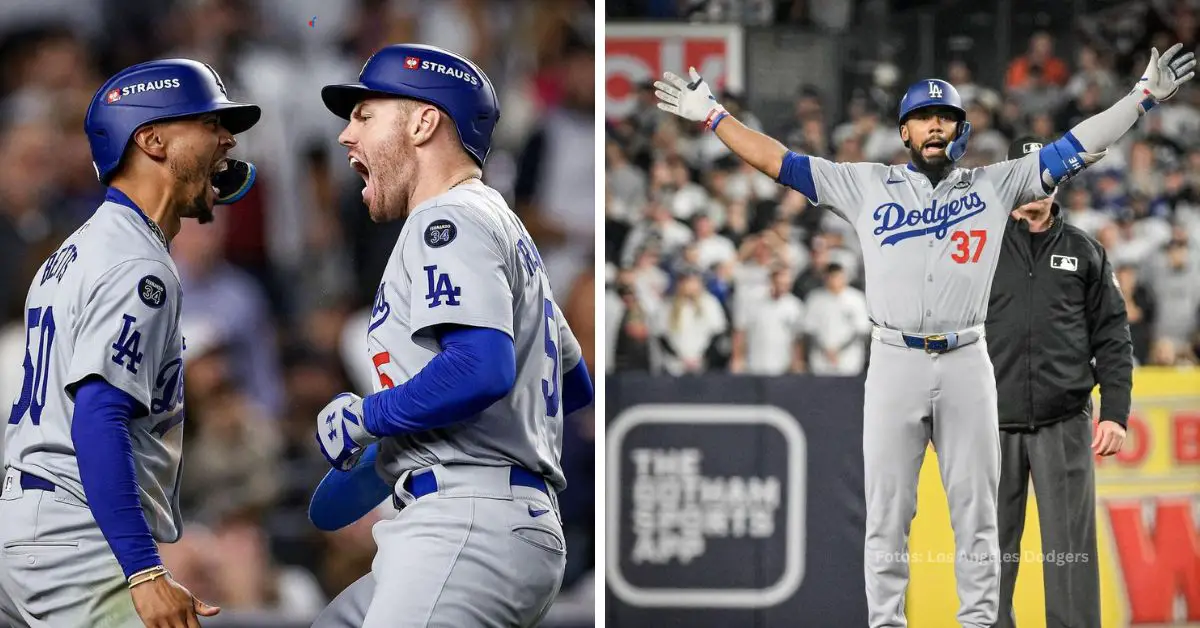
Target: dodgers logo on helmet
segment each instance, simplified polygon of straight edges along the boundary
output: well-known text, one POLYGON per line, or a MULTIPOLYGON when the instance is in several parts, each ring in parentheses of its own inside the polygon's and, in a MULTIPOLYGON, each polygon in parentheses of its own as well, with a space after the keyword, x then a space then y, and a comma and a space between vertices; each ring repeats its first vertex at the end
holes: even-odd
POLYGON ((962 99, 952 84, 940 79, 926 79, 910 85, 900 102, 898 122, 902 124, 907 116, 918 109, 934 106, 943 106, 956 110, 965 120, 966 112, 962 104, 962 99))

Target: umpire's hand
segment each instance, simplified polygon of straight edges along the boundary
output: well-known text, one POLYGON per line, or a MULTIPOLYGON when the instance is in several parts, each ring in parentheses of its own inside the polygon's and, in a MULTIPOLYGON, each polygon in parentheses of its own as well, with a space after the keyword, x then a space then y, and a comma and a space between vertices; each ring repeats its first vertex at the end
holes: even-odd
POLYGON ((1113 421, 1099 421, 1096 426, 1092 447, 1095 454, 1102 456, 1110 456, 1119 452, 1122 447, 1126 437, 1126 428, 1113 421))
POLYGON ((184 587, 178 583, 169 575, 165 575, 136 585, 130 588, 135 609, 147 628, 202 628, 197 616, 209 617, 217 614, 221 608, 209 605, 197 599, 184 587))

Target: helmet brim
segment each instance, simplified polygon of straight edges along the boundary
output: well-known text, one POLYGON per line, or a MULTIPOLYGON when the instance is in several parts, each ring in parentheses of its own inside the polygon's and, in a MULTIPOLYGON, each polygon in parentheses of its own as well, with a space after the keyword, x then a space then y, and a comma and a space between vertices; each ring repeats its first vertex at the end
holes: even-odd
POLYGON ((218 114, 222 126, 232 134, 236 135, 245 132, 257 124, 261 117, 261 109, 257 105, 233 102, 216 106, 211 112, 218 114))
POLYGON ((402 98, 398 94, 375 90, 361 83, 343 84, 325 86, 321 92, 322 99, 328 110, 342 119, 349 120, 356 105, 363 100, 371 98, 402 98))

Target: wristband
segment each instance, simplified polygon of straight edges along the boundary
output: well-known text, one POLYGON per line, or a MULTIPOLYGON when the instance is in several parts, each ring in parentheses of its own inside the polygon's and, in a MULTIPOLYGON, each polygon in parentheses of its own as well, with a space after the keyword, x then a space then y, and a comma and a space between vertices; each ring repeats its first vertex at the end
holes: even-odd
POLYGON ((158 565, 140 571, 135 573, 128 578, 129 588, 131 589, 141 584, 152 581, 160 577, 170 575, 164 565, 158 565))
POLYGON ((720 121, 725 117, 730 115, 725 109, 714 109, 709 115, 707 120, 705 122, 705 126, 711 131, 715 131, 720 121))

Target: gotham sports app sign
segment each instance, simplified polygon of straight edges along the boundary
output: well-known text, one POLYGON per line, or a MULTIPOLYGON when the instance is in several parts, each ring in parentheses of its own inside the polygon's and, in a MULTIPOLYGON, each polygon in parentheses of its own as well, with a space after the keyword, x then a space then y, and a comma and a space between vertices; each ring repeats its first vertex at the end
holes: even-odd
POLYGON ((801 586, 805 569, 805 494, 807 459, 806 440, 799 422, 783 409, 768 405, 647 404, 634 406, 615 417, 608 429, 606 545, 609 587, 615 596, 631 606, 648 607, 753 609, 771 607, 791 598, 801 586))

